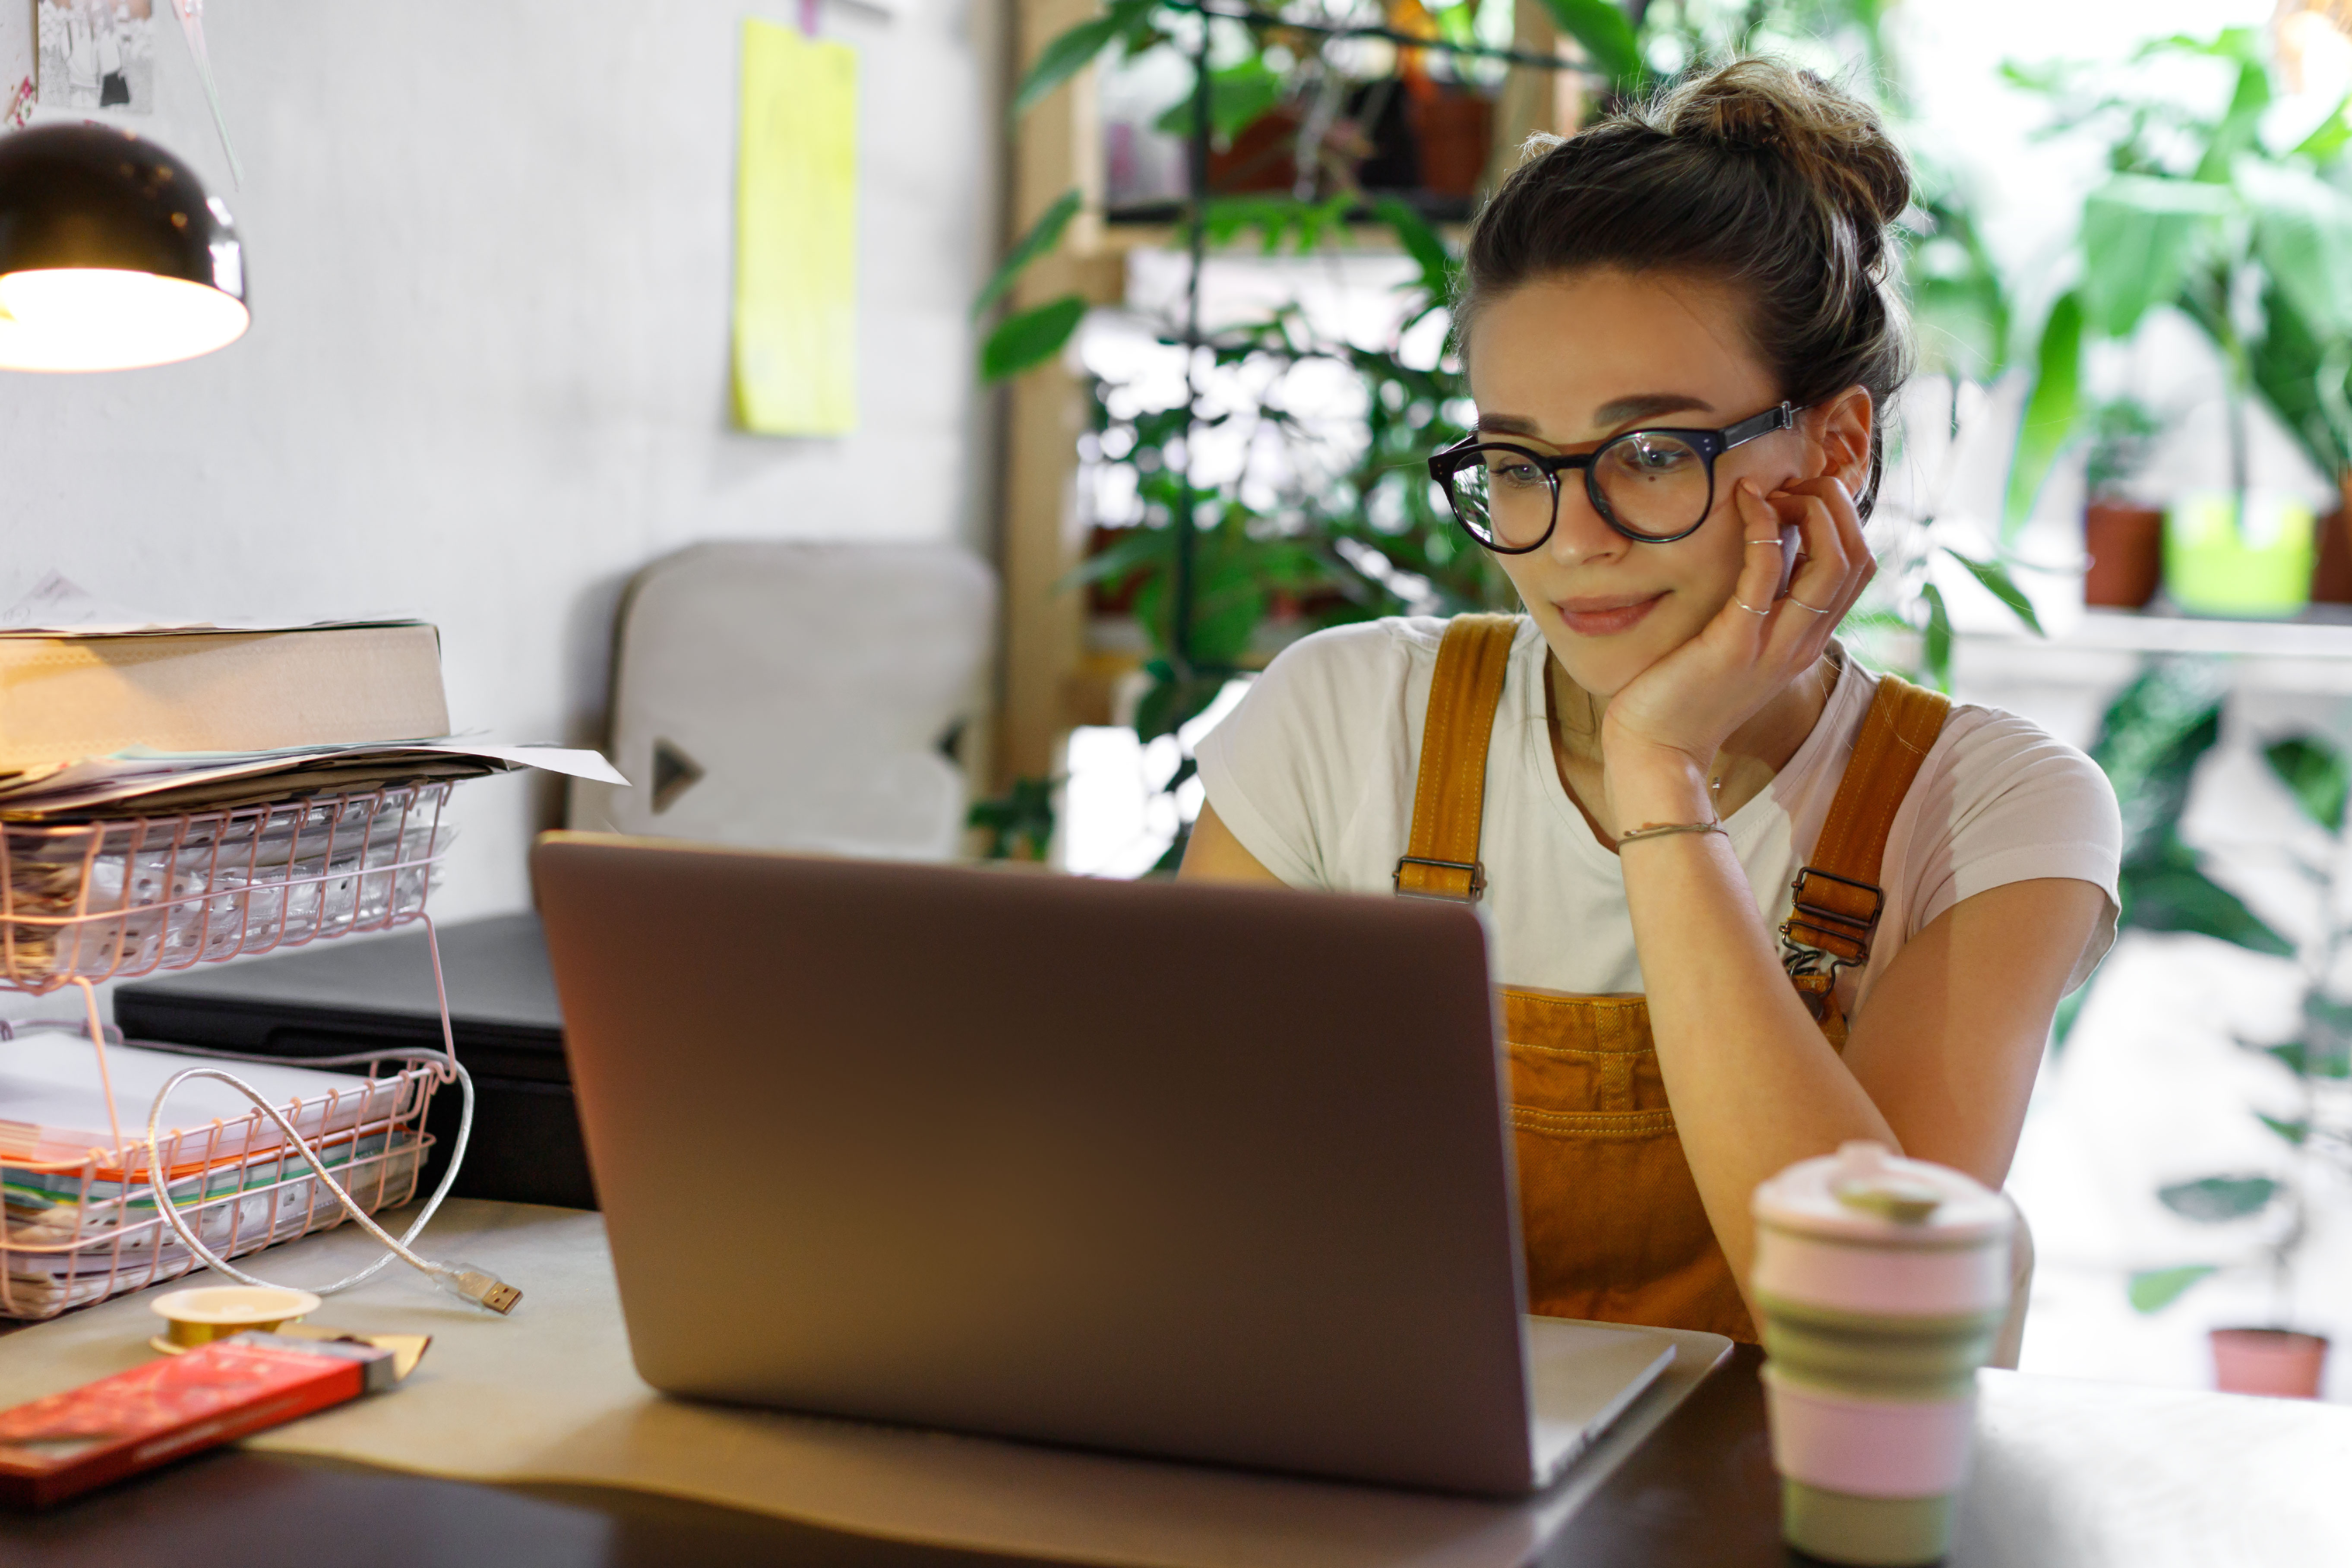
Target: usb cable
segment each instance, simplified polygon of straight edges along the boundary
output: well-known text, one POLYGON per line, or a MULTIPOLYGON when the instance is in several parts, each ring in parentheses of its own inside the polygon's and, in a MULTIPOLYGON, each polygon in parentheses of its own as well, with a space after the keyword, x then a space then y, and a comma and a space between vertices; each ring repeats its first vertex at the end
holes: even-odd
POLYGON ((215 1254, 191 1229, 169 1196, 159 1157, 160 1132, 165 1101, 176 1088, 193 1079, 213 1079, 242 1093, 276 1125, 351 1218, 388 1249, 370 1266, 330 1285, 299 1287, 321 1297, 346 1291, 371 1279, 396 1258, 425 1273, 441 1289, 502 1315, 510 1312, 522 1292, 488 1271, 463 1261, 440 1262, 422 1257, 409 1247, 445 1200, 463 1163, 472 1127, 476 1096, 468 1072, 451 1054, 420 1052, 411 1048, 304 1060, 305 1067, 341 1067, 392 1059, 436 1061, 456 1081, 461 1092, 460 1120, 447 1167, 425 1206, 402 1237, 395 1238, 379 1225, 331 1174, 313 1146, 301 1136, 281 1112, 249 1084, 220 1068, 194 1067, 175 1074, 161 1087, 152 1104, 147 1130, 148 1179, 159 1213, 193 1254, 215 1270, 247 1285, 285 1289, 239 1269, 215 1254))

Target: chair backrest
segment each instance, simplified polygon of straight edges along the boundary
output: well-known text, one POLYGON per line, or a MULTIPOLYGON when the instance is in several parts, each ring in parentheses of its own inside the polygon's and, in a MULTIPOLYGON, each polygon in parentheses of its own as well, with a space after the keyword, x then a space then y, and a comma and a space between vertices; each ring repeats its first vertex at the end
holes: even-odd
POLYGON ((965 812, 965 780, 954 754, 956 739, 979 703, 996 611, 994 574, 966 551, 949 545, 736 542, 696 545, 648 565, 633 579, 618 614, 608 746, 630 787, 575 784, 567 826, 730 845, 908 859, 945 859, 956 852, 965 812))

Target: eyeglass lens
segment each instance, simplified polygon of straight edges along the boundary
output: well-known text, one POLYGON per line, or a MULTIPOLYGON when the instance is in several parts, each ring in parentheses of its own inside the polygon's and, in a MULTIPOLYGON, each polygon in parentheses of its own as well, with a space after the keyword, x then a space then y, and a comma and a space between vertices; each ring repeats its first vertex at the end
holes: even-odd
MULTIPOLYGON (((1590 472, 1609 514, 1620 530, 1635 537, 1669 538, 1684 534, 1703 521, 1710 502, 1708 465, 1700 452, 1682 438, 1658 432, 1634 432, 1611 445, 1599 454, 1590 472)), ((1507 550, 1527 550, 1540 542, 1554 523, 1555 489, 1551 477, 1523 453, 1499 447, 1478 448, 1481 460, 1455 470, 1451 486, 1453 502, 1463 521, 1481 538, 1507 550)), ((1574 484, 1578 477, 1571 469, 1560 481, 1574 484)))

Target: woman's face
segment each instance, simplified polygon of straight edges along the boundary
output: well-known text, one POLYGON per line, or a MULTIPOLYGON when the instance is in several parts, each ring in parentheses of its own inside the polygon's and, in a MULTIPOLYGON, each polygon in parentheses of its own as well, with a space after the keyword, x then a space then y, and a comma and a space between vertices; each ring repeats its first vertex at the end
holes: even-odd
MULTIPOLYGON (((1481 436, 1559 455, 1588 452, 1612 436, 1642 427, 1722 428, 1772 408, 1784 395, 1745 339, 1739 297, 1722 285, 1682 276, 1595 269, 1528 283, 1482 308, 1469 332, 1467 362, 1481 436)), ((1726 604, 1741 570, 1744 528, 1735 508, 1734 487, 1748 478, 1767 495, 1791 481, 1822 473, 1822 451, 1801 426, 1749 441, 1717 458, 1713 506, 1696 531, 1669 543, 1637 542, 1616 531, 1593 510, 1580 470, 1561 471, 1557 526, 1546 544, 1528 553, 1497 557, 1566 672, 1582 689, 1606 700, 1660 658, 1695 636, 1726 604)))

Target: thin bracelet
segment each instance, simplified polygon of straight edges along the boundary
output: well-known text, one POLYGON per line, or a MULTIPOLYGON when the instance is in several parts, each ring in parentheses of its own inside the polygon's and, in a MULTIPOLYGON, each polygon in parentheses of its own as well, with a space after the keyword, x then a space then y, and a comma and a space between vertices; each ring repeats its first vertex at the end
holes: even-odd
POLYGON ((1727 832, 1718 819, 1701 822, 1657 825, 1652 824, 1621 834, 1616 841, 1620 847, 1639 840, 1673 835, 1700 833, 1723 833, 1727 838, 1727 832))

